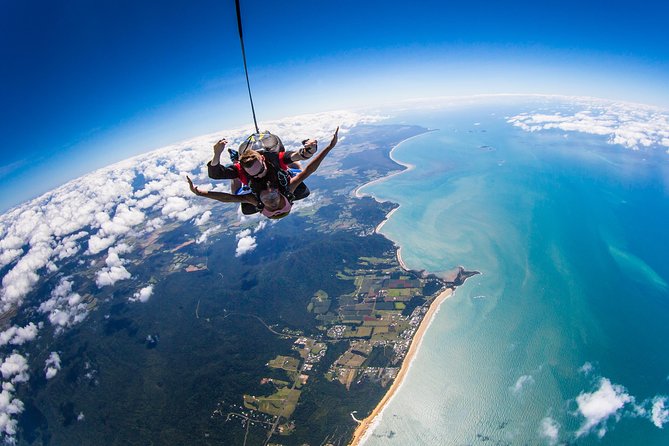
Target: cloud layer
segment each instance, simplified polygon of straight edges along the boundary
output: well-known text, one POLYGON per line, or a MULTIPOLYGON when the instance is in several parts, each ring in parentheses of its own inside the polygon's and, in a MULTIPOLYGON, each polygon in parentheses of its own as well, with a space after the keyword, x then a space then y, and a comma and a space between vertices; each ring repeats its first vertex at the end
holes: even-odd
POLYGON ((606 136, 609 144, 618 144, 630 149, 637 150, 641 148, 661 148, 669 153, 669 113, 653 107, 634 104, 618 103, 595 100, 578 99, 574 104, 579 111, 574 112, 546 113, 523 113, 509 118, 508 122, 517 127, 529 132, 557 129, 568 132, 579 132, 606 136))
MULTIPOLYGON (((210 182, 206 170, 206 161, 211 158, 213 143, 225 136, 234 148, 249 134, 249 128, 238 128, 196 138, 135 157, 93 172, 12 209, 0 216, 0 272, 2 279, 0 290, 0 313, 15 312, 20 315, 27 297, 46 279, 50 279, 52 289, 37 297, 37 312, 30 312, 35 321, 11 326, 0 333, 0 346, 21 347, 37 338, 44 324, 43 320, 48 321, 57 333, 83 321, 91 310, 94 297, 79 290, 90 288, 88 283, 78 283, 91 277, 98 288, 114 287, 120 281, 134 281, 131 257, 143 240, 166 225, 191 222, 200 233, 195 237, 198 243, 205 243, 221 226, 211 224, 212 206, 224 206, 191 194, 185 179, 187 173, 198 184, 210 182), (83 276, 62 274, 64 267, 73 265, 87 273, 83 276)), ((336 126, 341 126, 343 135, 356 124, 376 122, 383 117, 342 111, 292 117, 264 123, 264 127, 281 137, 287 148, 299 148, 304 138, 313 137, 323 140, 329 139, 336 126)), ((4 358, 0 368, 4 381, 0 401, 0 439, 11 441, 17 430, 16 418, 23 410, 23 403, 14 397, 15 385, 28 380, 28 357, 14 352, 4 358)), ((254 230, 239 236, 236 255, 240 256, 250 252, 257 247, 255 235, 266 223, 258 223, 254 230)), ((60 357, 54 351, 44 365, 46 379, 53 379, 60 369, 60 357)), ((146 302, 153 296, 154 285, 138 286, 130 301, 146 302)), ((212 182, 213 187, 222 187, 223 182, 212 182)))

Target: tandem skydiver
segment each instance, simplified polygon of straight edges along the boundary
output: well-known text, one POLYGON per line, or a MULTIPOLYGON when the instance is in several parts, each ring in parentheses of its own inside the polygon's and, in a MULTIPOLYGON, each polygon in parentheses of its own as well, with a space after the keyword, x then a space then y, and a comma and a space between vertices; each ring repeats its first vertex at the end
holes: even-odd
POLYGON ((304 140, 304 147, 297 152, 287 151, 258 151, 243 144, 238 163, 220 166, 220 156, 227 142, 223 138, 214 145, 214 156, 208 164, 209 176, 214 179, 238 179, 243 183, 247 181, 251 192, 244 194, 227 193, 212 191, 203 191, 194 186, 190 178, 187 178, 191 191, 197 195, 223 202, 234 203, 242 203, 242 212, 247 215, 260 212, 268 218, 277 219, 288 215, 294 201, 304 198, 310 193, 303 181, 316 171, 325 157, 338 141, 338 126, 328 146, 315 156, 306 168, 293 176, 289 172, 289 163, 310 158, 316 150, 317 140, 304 140))
MULTIPOLYGON (((221 139, 214 146, 214 154, 211 160, 207 164, 209 177, 213 179, 231 179, 231 193, 239 195, 251 192, 249 175, 241 168, 240 157, 248 150, 254 150, 268 156, 267 160, 278 170, 282 170, 291 173, 302 169, 297 161, 309 159, 317 150, 317 141, 313 139, 303 140, 303 147, 297 151, 286 151, 282 142, 277 136, 265 131, 266 132, 253 134, 240 144, 238 151, 228 149, 232 163, 224 166, 220 165, 220 157, 227 144, 227 140, 221 139)), ((294 194, 294 200, 306 198, 309 194, 309 190, 306 185, 301 185, 294 194)), ((244 201, 241 206, 243 214, 248 215, 259 212, 258 208, 244 201)))

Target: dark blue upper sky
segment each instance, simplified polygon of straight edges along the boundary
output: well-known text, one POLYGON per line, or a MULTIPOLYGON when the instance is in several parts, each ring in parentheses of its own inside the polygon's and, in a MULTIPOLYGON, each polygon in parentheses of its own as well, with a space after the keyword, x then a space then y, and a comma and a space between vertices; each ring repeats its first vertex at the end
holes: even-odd
MULTIPOLYGON (((669 7, 659 1, 570 1, 518 2, 481 1, 455 2, 433 1, 272 1, 242 0, 247 54, 259 119, 416 97, 486 93, 547 93, 589 95, 669 106, 669 7)), ((234 1, 4 0, 0 4, 0 98, 2 108, 0 158, 0 211, 97 167, 194 135, 250 123, 234 10, 234 1)))

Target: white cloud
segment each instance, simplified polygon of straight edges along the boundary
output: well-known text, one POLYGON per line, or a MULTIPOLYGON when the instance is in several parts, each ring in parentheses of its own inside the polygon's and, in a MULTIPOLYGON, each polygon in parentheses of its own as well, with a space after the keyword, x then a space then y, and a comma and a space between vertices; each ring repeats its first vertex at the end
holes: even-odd
MULTIPOLYGON (((69 182, 37 198, 16 207, 0 216, 0 268, 8 268, 2 279, 0 294, 0 311, 14 310, 22 306, 24 297, 35 288, 44 272, 54 272, 83 253, 92 256, 98 256, 113 248, 115 244, 159 229, 167 224, 196 218, 196 225, 204 225, 211 215, 212 202, 193 195, 188 189, 184 176, 188 174, 207 181, 205 162, 210 158, 212 145, 222 137, 226 137, 234 148, 249 134, 249 127, 221 131, 175 144, 111 165, 69 182)), ((295 116, 263 123, 263 127, 280 136, 288 149, 301 147, 300 141, 307 137, 317 137, 321 142, 321 148, 329 140, 335 127, 341 124, 341 138, 345 137, 346 131, 357 124, 375 122, 385 118, 344 111, 337 111, 310 115, 295 116)), ((105 286, 130 277, 123 263, 112 266, 107 265, 95 278, 99 286, 105 286)), ((56 300, 50 303, 49 317, 52 323, 68 325, 84 313, 80 312, 74 315, 56 300)), ((254 238, 240 240, 239 255, 255 247, 254 238)))
POLYGON ((208 222, 212 214, 210 210, 206 210, 202 215, 198 216, 195 220, 195 224, 199 226, 201 226, 208 222))
POLYGON ((44 366, 46 380, 51 379, 61 370, 61 360, 59 354, 56 352, 51 352, 49 357, 45 362, 45 368, 44 366))
POLYGON ((36 338, 38 332, 38 328, 32 321, 29 324, 23 327, 13 326, 0 333, 0 347, 7 344, 20 345, 33 340, 36 338))
POLYGON ((138 291, 133 294, 133 297, 129 299, 130 301, 134 302, 138 301, 143 303, 148 301, 149 299, 152 295, 154 286, 153 285, 149 285, 147 286, 142 288, 138 291))
POLYGON ((128 245, 122 244, 109 249, 105 262, 107 266, 96 273, 96 285, 100 288, 112 285, 121 280, 125 280, 131 278, 131 275, 124 266, 125 260, 120 258, 119 254, 125 253, 129 251, 128 245))
POLYGON ((593 372, 594 368, 593 364, 589 362, 585 362, 578 370, 579 372, 587 376, 591 373, 593 372))
POLYGON ((267 224, 267 220, 261 220, 254 229, 254 233, 257 233, 261 231, 265 228, 267 224))
POLYGON ((200 212, 200 208, 191 205, 190 201, 185 199, 185 198, 173 196, 167 198, 166 202, 161 211, 164 216, 181 221, 185 221, 191 219, 200 212))
POLYGON ((5 434, 5 441, 10 444, 14 442, 14 437, 17 432, 18 423, 15 416, 21 414, 24 410, 24 405, 21 400, 18 399, 13 396, 15 389, 11 383, 7 382, 3 382, 0 394, 0 433, 5 434))
POLYGON ((5 380, 9 379, 12 384, 20 382, 25 382, 29 380, 27 359, 19 353, 13 353, 5 359, 0 367, 0 372, 5 380))
POLYGON ((102 237, 98 235, 94 235, 89 238, 88 243, 88 253, 92 254, 96 254, 101 252, 105 250, 114 244, 116 240, 115 236, 102 237))
POLYGON ((81 232, 64 237, 61 242, 54 250, 54 255, 60 260, 71 257, 78 253, 81 248, 77 242, 80 239, 89 234, 84 231, 79 231, 81 232))
POLYGON ((534 378, 530 375, 521 375, 517 380, 515 384, 511 387, 511 391, 516 395, 519 395, 526 387, 534 384, 534 378))
POLYGON ((236 236, 238 240, 238 244, 236 250, 235 256, 239 257, 252 251, 257 247, 256 238, 250 234, 256 234, 261 231, 265 228, 267 224, 267 220, 260 220, 254 229, 247 228, 239 232, 236 236))
POLYGON ((559 433, 560 425, 553 418, 549 417, 545 417, 541 422, 539 430, 539 435, 547 439, 549 445, 556 445, 559 437, 559 433))
POLYGON ((248 235, 239 238, 238 243, 235 254, 235 257, 239 257, 252 251, 257 247, 256 238, 252 236, 248 235))
POLYGON ((507 122, 525 131, 532 132, 556 129, 569 132, 578 132, 606 136, 609 144, 618 144, 630 149, 637 150, 643 147, 669 147, 669 114, 653 107, 635 104, 619 103, 590 99, 576 99, 572 102, 582 110, 568 114, 562 113, 547 114, 543 113, 523 113, 509 118, 507 122))
POLYGON ((124 266, 115 266, 104 268, 96 273, 96 285, 100 288, 113 285, 118 281, 123 280, 130 279, 131 275, 124 266))
POLYGON ((205 230, 198 238, 197 236, 196 243, 198 244, 205 243, 210 235, 220 230, 222 226, 221 224, 214 226, 205 230))
POLYGON ((595 391, 591 393, 581 393, 576 399, 578 407, 578 413, 586 419, 576 433, 577 438, 591 433, 594 429, 600 438, 606 434, 607 430, 606 422, 611 417, 620 418, 620 412, 626 404, 633 402, 635 398, 628 394, 623 386, 613 384, 606 378, 601 378, 599 382, 599 388, 595 391))
POLYGON ((664 396, 656 396, 652 402, 651 416, 651 420, 656 427, 661 428, 669 421, 669 408, 667 408, 667 404, 668 398, 664 396))
POLYGON ((41 303, 37 310, 43 313, 48 313, 48 318, 51 324, 55 326, 58 331, 78 323, 84 320, 88 314, 88 305, 84 300, 82 296, 77 293, 72 291, 73 287, 73 282, 67 277, 63 277, 52 291, 49 299, 41 303))
POLYGON ((2 303, 2 312, 7 311, 14 306, 22 301, 23 297, 28 293, 39 280, 39 275, 35 273, 46 265, 53 251, 48 244, 40 243, 32 247, 29 250, 2 279, 3 286, 0 298, 2 303))

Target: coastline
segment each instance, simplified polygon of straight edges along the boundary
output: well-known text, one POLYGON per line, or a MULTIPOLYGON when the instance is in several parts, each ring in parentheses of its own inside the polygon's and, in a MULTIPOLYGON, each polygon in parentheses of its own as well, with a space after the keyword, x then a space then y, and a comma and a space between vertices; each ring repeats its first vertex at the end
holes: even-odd
MULTIPOLYGON (((415 165, 400 161, 393 157, 393 151, 405 142, 424 134, 424 133, 413 136, 402 141, 398 144, 392 147, 389 153, 389 156, 392 161, 405 168, 386 176, 382 177, 360 186, 354 190, 353 195, 357 198, 361 198, 367 196, 371 197, 378 201, 379 199, 370 194, 360 192, 363 187, 381 182, 386 181, 396 175, 398 175, 415 169, 415 165)), ((380 234, 380 231, 385 224, 390 218, 400 207, 399 203, 396 208, 390 211, 380 223, 375 228, 374 232, 380 234)), ((401 255, 401 247, 397 245, 397 258, 398 262, 403 269, 408 271, 409 269, 403 261, 401 255)), ((431 132, 436 130, 429 130, 426 132, 431 132)))
MULTIPOLYGON (((401 387, 421 346, 423 338, 443 302, 454 294, 454 289, 446 287, 429 305, 428 310, 421 321, 413 337, 408 351, 403 360, 397 376, 383 397, 369 415, 361 421, 354 418, 359 423, 348 446, 360 446, 373 431, 375 423, 379 420, 383 412, 396 393, 401 387)), ((378 198, 370 194, 362 193, 361 189, 368 185, 386 181, 396 175, 415 169, 415 165, 399 161, 393 156, 393 152, 403 143, 422 134, 407 139, 394 146, 389 153, 389 157, 396 163, 404 167, 404 169, 360 186, 354 192, 355 197, 360 198, 366 196, 370 196, 379 202, 378 198)), ((385 216, 384 220, 379 223, 375 229, 375 233, 380 233, 381 229, 394 213, 402 206, 398 205, 385 216)), ((402 269, 408 271, 409 269, 402 259, 400 246, 396 243, 396 254, 397 260, 402 269)))
POLYGON ((424 334, 426 333, 441 305, 444 301, 453 295, 453 289, 447 288, 438 295, 430 304, 429 308, 412 339, 410 347, 402 363, 399 373, 384 396, 371 413, 371 414, 362 421, 355 430, 349 446, 358 446, 367 439, 368 435, 373 431, 374 424, 377 419, 383 412, 401 386, 412 365, 414 359, 420 348, 424 334))
MULTIPOLYGON (((396 175, 415 169, 415 165, 403 162, 398 160, 393 156, 393 152, 402 144, 412 139, 423 135, 430 132, 436 131, 436 129, 428 129, 426 132, 407 138, 391 148, 389 155, 390 159, 397 164, 405 168, 399 171, 398 171, 364 184, 356 188, 353 193, 356 198, 361 198, 366 196, 370 196, 378 200, 377 198, 370 194, 361 193, 360 190, 369 185, 370 185, 386 181, 396 175)), ((376 228, 378 229, 388 218, 394 210, 387 215, 385 220, 376 228)))

